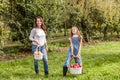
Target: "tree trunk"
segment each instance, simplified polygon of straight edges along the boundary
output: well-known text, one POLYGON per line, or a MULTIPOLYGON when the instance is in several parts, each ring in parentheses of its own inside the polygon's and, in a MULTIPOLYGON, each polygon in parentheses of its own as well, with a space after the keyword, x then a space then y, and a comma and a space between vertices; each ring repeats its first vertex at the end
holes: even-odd
POLYGON ((86 21, 82 20, 81 22, 81 26, 84 38, 85 42, 89 42, 89 36, 88 32, 89 32, 87 28, 87 27, 84 22, 86 21))
POLYGON ((107 25, 104 29, 103 35, 104 33, 104 39, 108 38, 107 37, 107 28, 108 30, 107 25))
POLYGON ((113 32, 111 30, 111 34, 113 37, 113 32))
POLYGON ((64 36, 67 36, 67 28, 66 23, 65 21, 64 28, 64 36))
POLYGON ((120 38, 119 31, 117 31, 117 37, 120 38))
MULTIPOLYGON (((88 35, 89 29, 88 31, 86 24, 85 23, 84 16, 86 15, 83 15, 83 18, 81 20, 81 26, 84 38, 85 42, 89 42, 89 33, 88 35)), ((87 0, 84 0, 84 2, 83 13, 86 14, 86 8, 87 0)))

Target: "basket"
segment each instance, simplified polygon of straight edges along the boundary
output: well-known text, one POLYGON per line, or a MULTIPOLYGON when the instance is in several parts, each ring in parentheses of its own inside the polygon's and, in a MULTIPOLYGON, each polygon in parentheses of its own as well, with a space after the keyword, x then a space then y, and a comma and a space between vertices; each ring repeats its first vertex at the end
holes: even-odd
POLYGON ((70 67, 70 73, 73 74, 82 74, 82 66, 78 65, 80 66, 75 66, 79 64, 71 64, 70 67), (74 66, 71 66, 72 65, 74 66))
POLYGON ((39 51, 39 47, 37 47, 35 52, 34 53, 34 59, 37 60, 42 60, 43 56, 43 53, 39 51))
POLYGON ((37 51, 35 52, 34 53, 34 59, 37 60, 42 60, 43 56, 43 52, 42 54, 39 50, 39 52, 37 51))

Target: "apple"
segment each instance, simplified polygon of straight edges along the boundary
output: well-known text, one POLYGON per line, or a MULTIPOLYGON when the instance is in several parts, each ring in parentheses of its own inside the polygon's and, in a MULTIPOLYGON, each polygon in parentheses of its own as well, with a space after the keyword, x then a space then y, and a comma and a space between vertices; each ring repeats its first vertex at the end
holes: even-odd
POLYGON ((74 65, 74 68, 78 68, 78 66, 74 65))
POLYGON ((74 64, 70 64, 70 68, 80 68, 82 66, 80 64, 76 63, 74 64))
POLYGON ((70 68, 73 68, 74 65, 72 64, 70 64, 70 68))

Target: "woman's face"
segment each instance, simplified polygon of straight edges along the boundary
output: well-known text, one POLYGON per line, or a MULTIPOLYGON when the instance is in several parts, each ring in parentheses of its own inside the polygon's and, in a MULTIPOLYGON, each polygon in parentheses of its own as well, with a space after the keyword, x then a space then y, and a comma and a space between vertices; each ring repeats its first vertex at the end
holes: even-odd
POLYGON ((38 17, 36 21, 37 27, 39 27, 40 28, 42 24, 40 17, 39 19, 38 17))
POLYGON ((72 32, 73 34, 77 34, 77 28, 76 27, 72 27, 72 32))

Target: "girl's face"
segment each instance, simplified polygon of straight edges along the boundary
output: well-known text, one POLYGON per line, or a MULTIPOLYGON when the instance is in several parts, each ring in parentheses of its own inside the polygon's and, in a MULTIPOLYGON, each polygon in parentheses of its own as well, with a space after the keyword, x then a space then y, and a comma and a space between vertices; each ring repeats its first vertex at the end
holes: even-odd
POLYGON ((77 28, 76 27, 72 27, 72 32, 73 34, 77 34, 77 28))
POLYGON ((37 18, 36 23, 38 28, 40 28, 42 24, 42 22, 40 18, 37 18))

